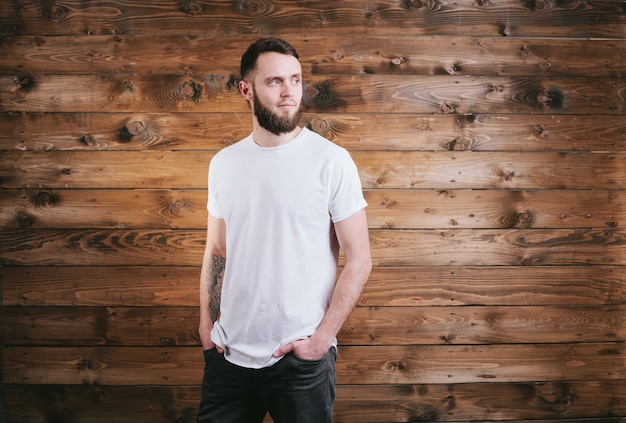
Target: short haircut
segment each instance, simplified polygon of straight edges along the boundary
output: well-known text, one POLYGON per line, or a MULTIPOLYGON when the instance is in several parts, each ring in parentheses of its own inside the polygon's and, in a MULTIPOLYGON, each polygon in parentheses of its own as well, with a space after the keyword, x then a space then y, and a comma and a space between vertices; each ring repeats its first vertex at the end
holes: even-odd
POLYGON ((240 70, 240 76, 242 80, 246 80, 250 75, 254 71, 258 57, 263 53, 268 52, 275 52, 294 56, 297 60, 300 57, 294 47, 284 40, 277 38, 262 38, 251 44, 247 50, 243 55, 241 59, 240 70))

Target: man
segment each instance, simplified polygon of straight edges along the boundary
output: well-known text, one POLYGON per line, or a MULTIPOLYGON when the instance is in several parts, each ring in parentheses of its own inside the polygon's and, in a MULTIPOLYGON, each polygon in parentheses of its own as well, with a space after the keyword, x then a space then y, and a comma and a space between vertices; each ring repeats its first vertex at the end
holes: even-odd
POLYGON ((299 125, 302 95, 302 70, 296 50, 285 41, 278 39, 261 39, 251 45, 241 59, 240 93, 252 108, 253 131, 249 136, 217 153, 210 163, 207 238, 200 283, 200 335, 206 360, 198 422, 262 422, 268 411, 275 423, 330 423, 335 394, 336 335, 355 305, 371 270, 371 264, 364 199, 356 167, 346 150, 299 125), (337 278, 337 270, 339 248, 344 252, 345 266, 337 278))

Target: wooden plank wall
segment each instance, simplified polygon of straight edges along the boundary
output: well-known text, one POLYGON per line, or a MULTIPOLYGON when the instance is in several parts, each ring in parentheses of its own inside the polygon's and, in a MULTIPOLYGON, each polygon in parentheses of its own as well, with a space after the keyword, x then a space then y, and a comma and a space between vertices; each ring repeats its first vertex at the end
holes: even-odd
POLYGON ((197 286, 205 233, 206 169, 212 154, 250 132, 249 110, 237 91, 238 61, 243 50, 259 36, 279 35, 293 43, 301 53, 305 76, 306 125, 350 150, 359 168, 367 199, 374 269, 357 308, 340 334, 336 422, 498 421, 519 422, 626 422, 626 117, 626 4, 611 0, 386 0, 370 1, 202 0, 145 2, 128 0, 0 1, 0 139, 1 369, 3 401, 1 420, 8 422, 194 422, 203 365, 197 332, 197 286))

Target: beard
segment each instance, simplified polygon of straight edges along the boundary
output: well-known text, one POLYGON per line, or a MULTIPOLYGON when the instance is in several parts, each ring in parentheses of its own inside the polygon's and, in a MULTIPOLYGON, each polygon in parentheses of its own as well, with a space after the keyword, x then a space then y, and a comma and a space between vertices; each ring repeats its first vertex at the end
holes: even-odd
POLYGON ((264 105, 261 102, 255 92, 253 95, 254 113, 260 126, 273 134, 278 135, 291 132, 297 127, 302 115, 302 104, 300 104, 296 112, 291 116, 280 117, 264 105))

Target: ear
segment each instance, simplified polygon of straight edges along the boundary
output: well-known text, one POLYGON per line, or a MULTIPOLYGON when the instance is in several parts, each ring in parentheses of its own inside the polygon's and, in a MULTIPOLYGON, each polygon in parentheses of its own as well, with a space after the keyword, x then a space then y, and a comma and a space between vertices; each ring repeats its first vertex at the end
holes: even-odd
POLYGON ((245 100, 249 101, 253 99, 252 88, 251 84, 244 80, 239 81, 239 89, 241 94, 245 100))

